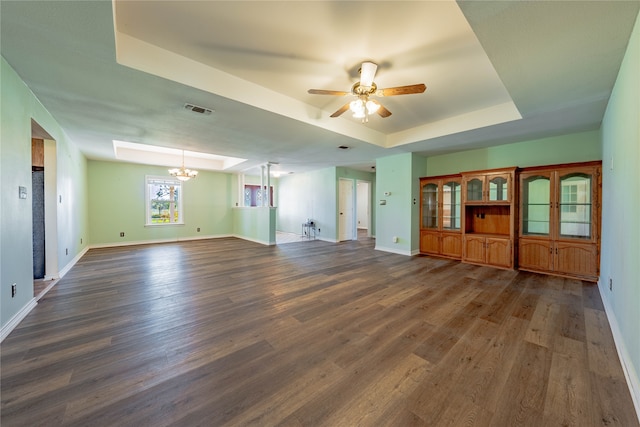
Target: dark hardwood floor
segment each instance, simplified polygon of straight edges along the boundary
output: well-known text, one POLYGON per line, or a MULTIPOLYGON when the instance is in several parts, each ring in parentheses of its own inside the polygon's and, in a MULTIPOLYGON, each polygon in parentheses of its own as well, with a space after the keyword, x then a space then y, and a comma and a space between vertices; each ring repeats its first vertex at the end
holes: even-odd
POLYGON ((1 426, 244 426, 462 426, 638 426, 638 422, 596 286, 586 282, 522 272, 500 270, 429 257, 408 257, 373 250, 373 239, 333 244, 317 240, 269 247, 234 238, 90 250, 1 344, 1 426))

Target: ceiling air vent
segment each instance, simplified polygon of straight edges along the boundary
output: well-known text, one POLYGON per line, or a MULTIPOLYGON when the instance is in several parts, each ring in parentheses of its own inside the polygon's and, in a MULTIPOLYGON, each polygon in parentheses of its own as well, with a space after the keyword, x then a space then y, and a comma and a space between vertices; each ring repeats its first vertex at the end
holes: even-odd
POLYGON ((209 115, 214 111, 211 109, 207 109, 209 108, 202 107, 187 103, 184 106, 185 109, 192 111, 196 113, 207 115, 209 115))

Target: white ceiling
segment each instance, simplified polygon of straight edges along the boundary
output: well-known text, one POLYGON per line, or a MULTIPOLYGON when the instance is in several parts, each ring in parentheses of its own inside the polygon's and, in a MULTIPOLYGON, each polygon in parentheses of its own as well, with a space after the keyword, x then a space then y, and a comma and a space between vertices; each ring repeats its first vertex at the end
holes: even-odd
POLYGON ((152 145, 248 159, 227 170, 252 172, 257 165, 273 161, 282 171, 297 172, 333 166, 349 166, 369 171, 377 158, 408 151, 431 155, 599 128, 640 5, 639 1, 470 1, 374 2, 166 1, 0 1, 0 48, 6 59, 89 159, 115 160, 113 140, 152 145), (394 114, 384 119, 376 115, 365 125, 347 113, 336 119, 328 117, 351 98, 307 94, 307 88, 346 90, 358 79, 357 69, 364 59, 379 63, 375 81, 380 88, 425 82, 427 89, 423 94, 378 98, 394 114), (198 115, 183 108, 186 102, 214 110, 212 115, 198 115), (336 148, 342 144, 352 148, 346 151, 336 148))

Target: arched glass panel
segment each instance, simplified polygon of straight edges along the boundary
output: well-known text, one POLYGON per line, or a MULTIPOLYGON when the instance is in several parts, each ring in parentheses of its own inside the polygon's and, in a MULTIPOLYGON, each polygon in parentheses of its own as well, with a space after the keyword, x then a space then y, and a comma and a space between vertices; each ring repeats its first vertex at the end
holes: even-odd
POLYGON ((442 214, 443 224, 443 229, 454 230, 460 230, 461 194, 460 182, 451 182, 448 182, 443 185, 443 210, 442 214))
POLYGON ((523 180, 522 195, 522 235, 541 235, 548 236, 550 228, 550 181, 549 177, 541 176, 532 176, 523 180))
POLYGON ((438 228, 438 186, 433 183, 424 184, 422 191, 422 228, 438 228))
POLYGON ((504 201, 508 200, 508 190, 507 186, 508 182, 506 178, 498 176, 490 179, 489 184, 489 201, 504 201))
POLYGON ((587 174, 577 173, 564 176, 560 178, 559 197, 559 207, 560 237, 571 238, 590 239, 592 234, 592 211, 591 213, 592 205, 592 176, 587 174))
POLYGON ((473 178, 467 182, 467 201, 481 201, 482 199, 483 185, 482 180, 473 178))

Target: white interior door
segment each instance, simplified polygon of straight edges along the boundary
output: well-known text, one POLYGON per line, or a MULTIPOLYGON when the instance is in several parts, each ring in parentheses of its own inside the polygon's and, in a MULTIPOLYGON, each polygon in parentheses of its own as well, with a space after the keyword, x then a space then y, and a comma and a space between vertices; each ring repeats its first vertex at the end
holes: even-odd
POLYGON ((354 240, 354 181, 347 179, 339 179, 339 217, 338 221, 339 233, 339 241, 354 240))
POLYGON ((363 229, 368 230, 370 221, 370 183, 366 181, 362 181, 358 180, 357 183, 357 191, 356 189, 357 197, 356 215, 357 221, 357 229, 363 229))

